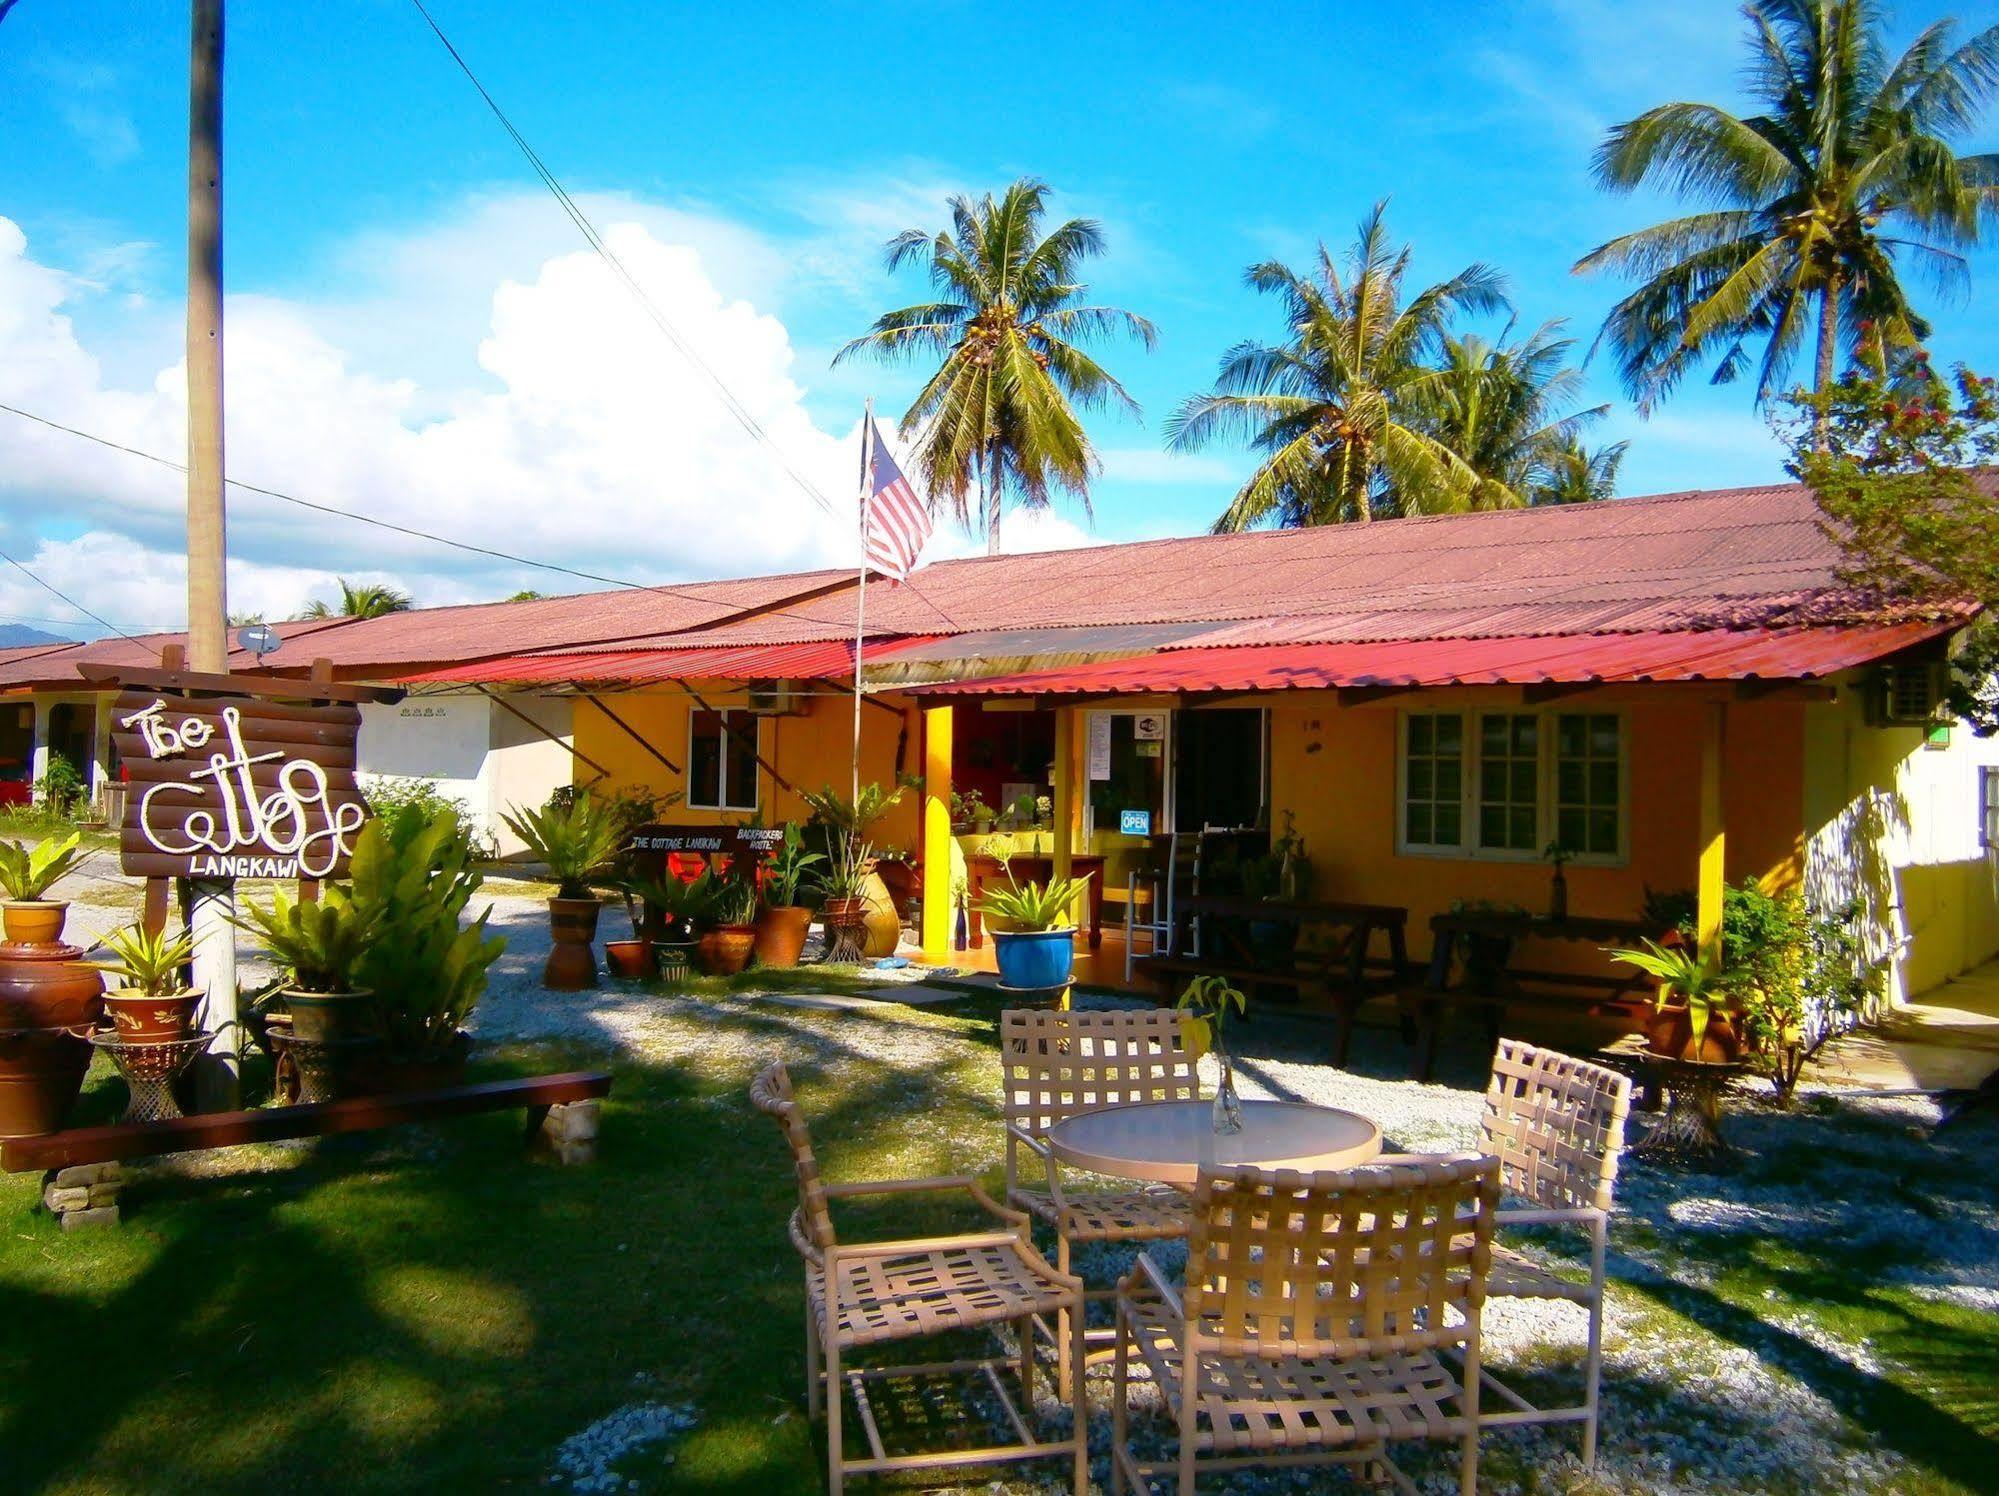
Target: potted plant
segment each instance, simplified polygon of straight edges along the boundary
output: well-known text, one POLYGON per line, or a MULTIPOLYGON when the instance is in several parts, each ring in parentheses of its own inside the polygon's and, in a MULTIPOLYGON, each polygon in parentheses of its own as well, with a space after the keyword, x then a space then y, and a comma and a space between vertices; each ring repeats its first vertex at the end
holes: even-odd
POLYGON ((1575 849, 1558 840, 1550 843, 1543 851, 1543 859, 1552 865, 1548 913, 1551 920, 1562 921, 1568 917, 1568 887, 1564 870, 1565 864, 1575 856, 1575 849))
POLYGON ((653 940, 647 928, 646 912, 641 893, 648 881, 626 873, 611 884, 624 903, 632 934, 628 940, 605 940, 604 947, 607 966, 615 977, 630 979, 643 979, 657 973, 653 940))
POLYGON ((316 902, 294 902, 280 889, 274 889, 269 908, 250 903, 232 923, 260 938, 288 979, 277 995, 285 1004, 294 1037, 313 1043, 336 1043, 359 1037, 374 1027, 373 994, 357 979, 358 968, 384 912, 380 905, 356 905, 346 886, 331 885, 316 902))
POLYGON ((1646 1030, 1651 1051, 1667 1058, 1711 1062, 1732 1062, 1740 1057, 1743 1043, 1733 1021, 1731 993, 1717 962, 1685 946, 1669 947, 1647 940, 1644 950, 1621 949, 1610 952, 1613 959, 1633 966, 1655 978, 1654 1012, 1646 1030))
POLYGON ((799 902, 800 885, 811 870, 827 863, 824 855, 806 849, 799 826, 786 824, 783 841, 765 864, 762 905, 755 920, 754 956, 759 966, 775 968, 795 968, 803 951, 812 918, 811 910, 799 902))
POLYGON ((1232 1014, 1240 1015, 1246 1012, 1246 995, 1223 976, 1209 975, 1194 978, 1177 1000, 1183 1044, 1196 1064, 1204 1054, 1213 1051, 1219 1066, 1219 1076, 1212 1109, 1212 1126, 1216 1135, 1238 1134, 1244 1126, 1239 1100, 1233 1082, 1232 1058, 1226 1044, 1226 1028, 1232 1014))
POLYGON ((702 930, 696 941, 696 960, 700 969, 707 975, 734 976, 745 969, 755 947, 758 898, 756 884, 751 878, 731 876, 718 880, 710 909, 708 927, 702 930))
POLYGON ((138 922, 104 936, 101 944, 115 959, 87 964, 119 980, 120 985, 105 993, 103 1005, 122 1040, 132 1043, 158 1043, 187 1039, 195 1033, 195 1015, 204 994, 183 984, 182 971, 193 958, 193 938, 182 929, 167 927, 155 932, 138 922))
POLYGON ((717 878, 706 869, 689 881, 667 870, 660 878, 644 881, 636 892, 646 911, 647 928, 652 932, 655 966, 662 974, 684 976, 692 963, 695 944, 695 927, 709 919, 717 889, 717 878))
POLYGON ((31 847, 19 840, 0 840, 0 890, 6 897, 0 908, 6 940, 17 945, 58 945, 69 904, 46 898, 47 890, 76 867, 83 857, 79 833, 73 831, 64 836, 49 835, 31 847))
POLYGON ((853 964, 862 960, 867 938, 868 889, 872 876, 872 851, 867 842, 844 836, 834 838, 830 860, 819 881, 821 894, 820 916, 825 929, 827 945, 824 960, 831 964, 853 964))
POLYGON ((47 837, 32 849, 19 842, 0 842, 0 885, 9 900, 5 907, 6 942, 0 945, 0 1138, 55 1131, 77 1097, 90 1061, 91 1047, 81 1035, 101 1019, 103 982, 98 973, 81 962, 82 951, 59 941, 67 905, 44 898, 49 888, 75 865, 77 836, 47 837))
POLYGON ((979 790, 974 788, 966 792, 952 791, 950 807, 950 822, 953 833, 962 834, 971 832, 982 813, 990 820, 990 813, 979 790))
POLYGON ((548 901, 553 944, 542 975, 545 987, 560 991, 583 990, 597 985, 597 969, 592 948, 601 907, 591 885, 613 861, 624 840, 622 826, 612 807, 587 792, 579 792, 564 803, 557 797, 538 809, 515 806, 502 816, 508 827, 547 868, 558 889, 548 901))
POLYGON ((475 869, 476 849, 454 817, 446 812, 388 833, 379 822, 370 822, 357 837, 350 868, 350 896, 358 909, 375 917, 374 932, 355 971, 355 980, 373 990, 382 1043, 371 1059, 371 1089, 386 1092, 431 1089, 461 1082, 472 1042, 463 1025, 485 991, 489 969, 505 950, 505 938, 487 933, 488 909, 469 921, 463 916, 484 879, 475 869))
POLYGON ((877 782, 860 785, 852 801, 841 796, 829 786, 801 796, 815 813, 815 819, 830 829, 829 855, 837 861, 842 858, 841 844, 847 846, 846 860, 862 869, 854 897, 864 900, 864 939, 855 959, 891 956, 900 942, 902 923, 894 902, 877 869, 877 858, 872 854, 856 859, 851 855, 857 846, 875 844, 869 832, 900 800, 908 784, 887 791, 877 782))
POLYGON ((1075 903, 1086 887, 1087 878, 1052 879, 1048 884, 1015 882, 1009 869, 1007 887, 989 891, 978 907, 993 938, 1001 985, 1021 989, 1047 989, 1065 985, 1072 976, 1076 927, 1072 916, 1075 903))

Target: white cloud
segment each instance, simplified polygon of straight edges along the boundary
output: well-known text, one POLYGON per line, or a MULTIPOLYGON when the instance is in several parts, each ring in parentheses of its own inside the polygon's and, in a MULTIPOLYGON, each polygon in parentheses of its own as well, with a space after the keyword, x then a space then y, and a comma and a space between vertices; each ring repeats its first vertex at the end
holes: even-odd
MULTIPOLYGON (((520 278, 485 285, 485 333, 472 344, 482 388, 446 387, 358 370, 327 307, 270 296, 233 296, 228 307, 228 467, 233 477, 525 556, 641 583, 847 563, 856 549, 848 523, 857 432, 821 430, 806 413, 786 326, 750 300, 718 290, 701 251, 631 222, 606 227, 607 240, 677 330, 841 517, 820 513, 591 252, 553 253, 520 278)), ((81 601, 119 624, 179 622, 175 579, 184 489, 178 473, 8 417, 0 417, 0 529, 71 580, 81 601)), ((68 314, 90 285, 34 260, 18 227, 0 218, 0 399, 149 452, 178 457, 184 440, 184 369, 175 361, 139 390, 110 388, 68 314)), ((431 603, 572 583, 232 491, 229 542, 246 593, 231 608, 288 613, 337 574, 383 576, 431 603)), ((424 308, 382 296, 371 309, 424 327, 424 308)), ((1056 544, 1076 541, 1033 525, 1026 532, 1056 544)), ((423 242, 409 252, 419 259, 439 252, 423 242)))
POLYGON ((1242 481, 1249 466, 1248 459, 1233 459, 1214 453, 1175 452, 1155 447, 1115 447, 1099 449, 1105 477, 1129 483, 1197 485, 1205 489, 1232 488, 1242 481))

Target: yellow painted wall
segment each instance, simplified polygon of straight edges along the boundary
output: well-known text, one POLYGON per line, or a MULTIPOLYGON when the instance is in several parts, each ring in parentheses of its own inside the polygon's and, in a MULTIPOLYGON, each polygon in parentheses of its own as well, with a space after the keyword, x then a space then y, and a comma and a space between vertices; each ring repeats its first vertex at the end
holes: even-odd
MULTIPOLYGON (((739 823, 751 819, 745 813, 698 810, 686 805, 690 710, 699 704, 678 688, 605 695, 610 709, 678 768, 672 772, 589 700, 578 698, 574 710, 574 742, 580 759, 593 760, 611 772, 597 786, 607 788, 645 786, 656 791, 677 790, 683 799, 664 814, 674 824, 739 823)), ((761 718, 759 745, 762 756, 792 787, 778 785, 768 770, 759 770, 759 815, 767 823, 806 819, 811 813, 795 793, 832 785, 844 797, 850 788, 853 720, 851 696, 824 694, 809 696, 805 715, 761 718)), ((903 734, 900 763, 902 773, 921 773, 921 718, 904 697, 874 697, 894 711, 870 703, 863 706, 862 780, 893 786, 898 775, 898 744, 903 734)), ((916 791, 907 791, 874 833, 879 845, 913 853, 919 841, 920 801, 916 791)), ((719 682, 693 682, 702 699, 715 708, 741 707, 747 698, 741 687, 719 682)), ((589 780, 593 771, 578 761, 578 780, 589 780)))
MULTIPOLYGON (((1517 694, 1417 693, 1392 704, 1279 706, 1271 717, 1272 801, 1278 827, 1289 809, 1306 840, 1318 897, 1403 905, 1410 910, 1411 955, 1421 961, 1429 952, 1428 919, 1459 899, 1484 899, 1546 909, 1551 871, 1544 862, 1404 854, 1396 852, 1398 712, 1501 705, 1519 709, 1517 694)), ((1622 866, 1569 865, 1570 912, 1580 915, 1637 917, 1648 885, 1661 891, 1691 889, 1696 878, 1701 706, 1689 698, 1632 696, 1624 706, 1630 731, 1630 858, 1622 866)), ((1803 705, 1794 702, 1732 703, 1729 710, 1723 774, 1729 880, 1756 875, 1782 884, 1800 876, 1803 821, 1803 705)), ((1536 966, 1603 970, 1601 953, 1577 943, 1552 942, 1529 957, 1536 966)))
POLYGON ((1862 927, 1875 955, 1891 957, 1891 996, 1898 1001, 1919 995, 1999 952, 1999 858, 1980 844, 1977 797, 1980 767, 1999 765, 1999 739, 1980 740, 1958 723, 1947 748, 1926 747, 1921 728, 1869 726, 1864 693, 1857 678, 1844 687, 1837 702, 1810 708, 1807 723, 1810 745, 1806 800, 1808 833, 1807 888, 1816 901, 1832 906, 1855 896, 1863 902, 1862 927))

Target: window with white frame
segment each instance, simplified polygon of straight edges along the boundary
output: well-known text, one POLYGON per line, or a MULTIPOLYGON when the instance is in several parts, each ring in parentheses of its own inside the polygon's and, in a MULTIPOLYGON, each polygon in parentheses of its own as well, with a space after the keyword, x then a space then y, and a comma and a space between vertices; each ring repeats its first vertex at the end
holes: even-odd
POLYGON ((1980 846, 1987 849, 1999 848, 1999 767, 1983 766, 1979 770, 1980 846))
POLYGON ((754 813, 758 807, 758 776, 757 753, 760 718, 743 709, 709 710, 691 709, 687 774, 687 803, 690 808, 754 813))
POLYGON ((1616 712, 1482 710, 1403 714, 1400 740, 1398 849, 1405 852, 1529 859, 1557 840, 1583 860, 1616 861, 1626 856, 1627 737, 1624 718, 1616 712))

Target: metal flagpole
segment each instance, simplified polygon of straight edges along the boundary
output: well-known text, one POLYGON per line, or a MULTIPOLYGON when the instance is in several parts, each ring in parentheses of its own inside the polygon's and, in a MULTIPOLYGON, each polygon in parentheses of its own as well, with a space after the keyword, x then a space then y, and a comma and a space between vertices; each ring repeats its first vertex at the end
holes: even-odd
POLYGON ((851 793, 853 802, 858 808, 862 722, 862 659, 866 584, 868 565, 869 502, 871 497, 873 445, 872 396, 865 403, 860 491, 860 561, 853 670, 854 668, 851 793))

